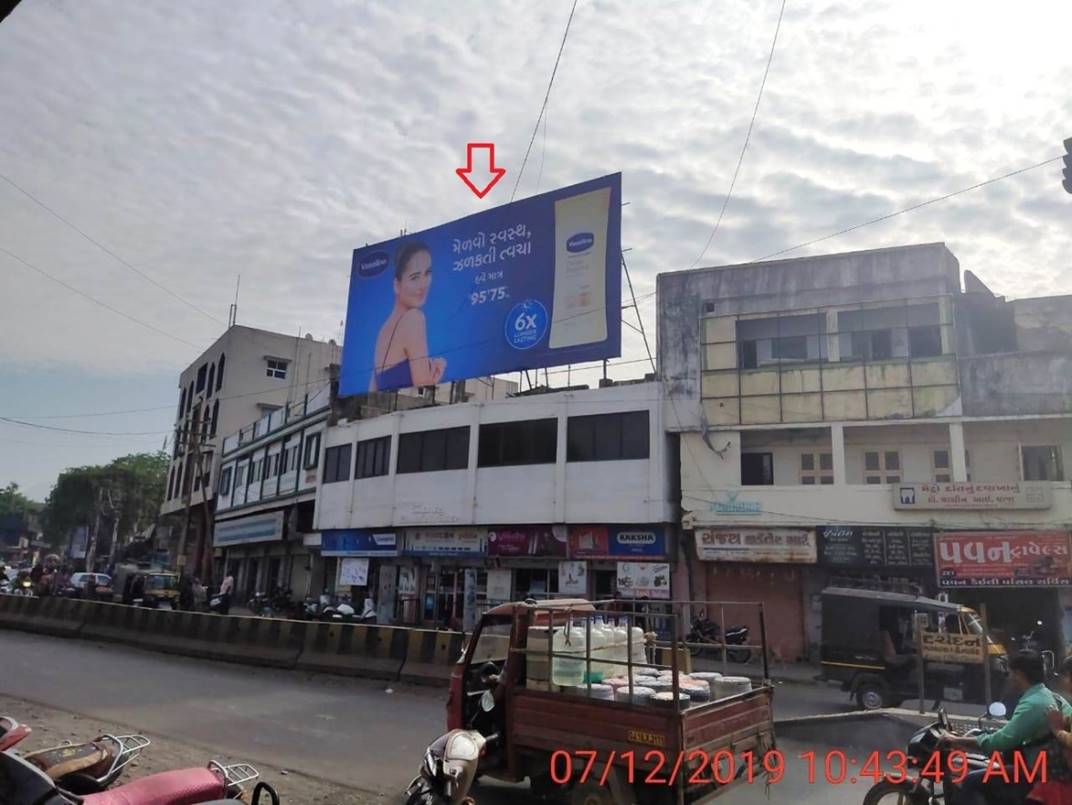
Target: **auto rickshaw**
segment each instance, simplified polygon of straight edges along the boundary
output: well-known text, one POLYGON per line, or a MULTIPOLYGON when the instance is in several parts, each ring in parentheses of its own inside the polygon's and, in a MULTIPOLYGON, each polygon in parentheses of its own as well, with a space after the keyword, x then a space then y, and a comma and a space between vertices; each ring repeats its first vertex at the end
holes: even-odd
POLYGON ((992 697, 1003 691, 1007 675, 1006 648, 992 639, 985 640, 981 619, 973 609, 954 603, 906 593, 844 587, 828 587, 822 592, 821 678, 838 684, 855 698, 859 707, 866 710, 898 706, 905 700, 919 695, 918 660, 922 640, 937 646, 980 646, 979 661, 964 657, 958 660, 954 649, 940 660, 924 658, 924 697, 934 701, 960 701, 987 704, 983 660, 989 664, 992 697), (926 618, 926 630, 918 629, 926 618))
POLYGON ((177 609, 179 577, 177 573, 123 565, 117 568, 112 580, 113 598, 123 603, 154 608, 177 609), (141 578, 141 584, 134 584, 137 578, 141 578))

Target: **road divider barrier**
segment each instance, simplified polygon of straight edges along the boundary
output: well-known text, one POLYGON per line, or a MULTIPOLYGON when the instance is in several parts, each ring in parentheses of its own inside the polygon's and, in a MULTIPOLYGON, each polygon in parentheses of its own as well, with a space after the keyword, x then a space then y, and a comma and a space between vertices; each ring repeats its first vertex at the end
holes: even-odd
POLYGON ((327 622, 314 622, 153 609, 75 599, 0 595, 0 627, 39 633, 115 642, 172 654, 255 665, 422 683, 443 684, 449 679, 452 666, 460 657, 465 636, 460 633, 403 627, 327 622))

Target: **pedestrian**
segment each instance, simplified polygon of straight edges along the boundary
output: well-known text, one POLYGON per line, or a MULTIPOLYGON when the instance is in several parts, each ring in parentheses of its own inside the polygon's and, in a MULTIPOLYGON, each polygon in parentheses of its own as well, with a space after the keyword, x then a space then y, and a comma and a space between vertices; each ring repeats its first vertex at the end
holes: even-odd
POLYGON ((193 581, 189 574, 184 573, 180 579, 178 600, 180 610, 190 611, 193 607, 193 581))
POLYGON ((140 605, 144 598, 145 579, 143 574, 136 573, 131 585, 131 603, 135 605, 140 605))
POLYGON ((207 595, 206 589, 199 578, 195 577, 192 584, 193 604, 194 611, 204 611, 207 595))
POLYGON ((234 577, 229 570, 221 583, 219 593, 221 600, 220 612, 224 615, 229 614, 229 610, 234 587, 234 577))

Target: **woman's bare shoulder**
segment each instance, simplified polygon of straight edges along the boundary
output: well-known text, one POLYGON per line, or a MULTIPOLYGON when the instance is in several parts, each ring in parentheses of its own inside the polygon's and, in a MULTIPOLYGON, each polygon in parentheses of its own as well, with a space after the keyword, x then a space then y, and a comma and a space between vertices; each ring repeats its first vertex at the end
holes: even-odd
POLYGON ((426 320, 425 315, 422 310, 414 308, 403 314, 398 323, 398 329, 401 334, 412 334, 417 335, 423 333, 426 327, 426 320))

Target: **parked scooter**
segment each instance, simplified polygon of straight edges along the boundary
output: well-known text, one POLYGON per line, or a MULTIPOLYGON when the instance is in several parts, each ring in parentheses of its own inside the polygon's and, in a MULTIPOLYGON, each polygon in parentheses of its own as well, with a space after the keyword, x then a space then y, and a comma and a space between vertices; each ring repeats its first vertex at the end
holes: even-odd
MULTIPOLYGON (((22 754, 22 758, 41 770, 66 791, 75 794, 88 794, 102 791, 114 783, 126 766, 136 759, 151 742, 144 736, 135 734, 118 736, 106 734, 84 743, 67 742, 58 746, 22 754)), ((31 734, 31 728, 8 717, 0 716, 0 751, 7 751, 31 734)))
POLYGON ((355 612, 348 594, 340 597, 336 603, 323 607, 321 611, 320 619, 325 621, 344 622, 355 622, 355 612))
MULTIPOLYGON (((690 654, 695 657, 708 650, 707 644, 714 644, 717 652, 721 655, 722 633, 719 624, 707 618, 704 612, 692 621, 692 627, 686 638, 690 654)), ((728 645, 747 645, 750 632, 748 626, 737 626, 726 629, 724 642, 728 645)), ((727 648, 726 655, 731 662, 746 663, 751 659, 751 650, 747 648, 727 648)))
MULTIPOLYGON (((404 795, 405 805, 458 805, 475 802, 468 795, 477 775, 479 763, 489 741, 495 740, 495 735, 486 738, 476 730, 455 729, 438 738, 427 749, 418 775, 408 786, 404 795)), ((483 693, 480 700, 480 708, 488 714, 495 706, 494 694, 490 690, 483 693)))
POLYGON ((271 604, 268 594, 258 591, 249 599, 246 606, 254 615, 263 617, 271 615, 271 604))
POLYGON ((231 802, 240 799, 254 805, 259 805, 264 792, 270 805, 279 805, 278 794, 265 782, 258 782, 249 795, 244 788, 259 776, 257 770, 246 764, 224 766, 212 760, 208 766, 169 771, 144 777, 110 790, 81 797, 62 788, 38 767, 12 752, 2 752, 0 756, 0 801, 12 805, 128 805, 186 805, 231 802))

